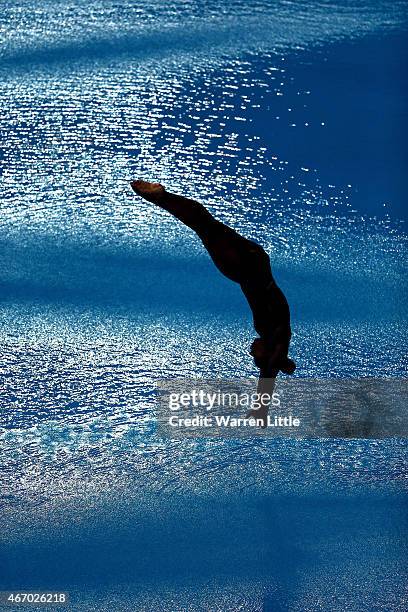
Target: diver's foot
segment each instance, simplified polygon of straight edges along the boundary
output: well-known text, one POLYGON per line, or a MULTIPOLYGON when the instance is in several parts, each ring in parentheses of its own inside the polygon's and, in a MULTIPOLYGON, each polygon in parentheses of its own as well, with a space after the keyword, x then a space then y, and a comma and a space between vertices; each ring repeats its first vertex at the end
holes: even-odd
POLYGON ((161 200, 165 193, 165 188, 161 184, 157 183, 153 183, 141 180, 131 181, 131 186, 135 193, 147 200, 151 202, 156 203, 161 200))

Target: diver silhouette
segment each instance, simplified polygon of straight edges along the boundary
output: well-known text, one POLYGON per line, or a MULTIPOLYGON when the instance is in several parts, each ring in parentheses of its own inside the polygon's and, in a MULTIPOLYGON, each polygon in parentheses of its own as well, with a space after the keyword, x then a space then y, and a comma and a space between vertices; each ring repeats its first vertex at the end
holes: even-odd
MULTIPOLYGON (((140 196, 166 210, 195 232, 199 237, 219 271, 229 279, 239 284, 252 311, 254 328, 259 335, 252 343, 250 353, 253 357, 255 364, 260 370, 258 393, 272 393, 275 379, 279 371, 289 374, 294 372, 296 365, 288 356, 289 345, 291 337, 290 314, 288 303, 283 293, 276 283, 272 274, 269 256, 260 245, 239 235, 236 231, 215 219, 203 205, 193 200, 168 192, 161 184, 137 180, 130 183, 133 190, 140 196)), ((250 411, 247 416, 255 416, 263 421, 265 427, 268 407, 250 411)))

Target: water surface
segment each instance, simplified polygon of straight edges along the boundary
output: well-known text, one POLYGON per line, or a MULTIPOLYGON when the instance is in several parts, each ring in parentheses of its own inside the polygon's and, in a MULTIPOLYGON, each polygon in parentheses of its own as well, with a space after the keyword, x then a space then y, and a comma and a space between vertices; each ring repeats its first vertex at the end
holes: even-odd
POLYGON ((296 377, 405 376, 406 316, 405 139, 406 2, 250 2, 144 2, 28 2, 0 4, 1 69, 1 298, 0 343, 3 536, 1 588, 63 588, 71 592, 73 609, 96 610, 403 610, 406 452, 404 440, 163 440, 155 432, 155 383, 163 377, 256 376, 247 350, 254 335, 248 310, 239 288, 220 276, 192 232, 132 194, 127 181, 136 177, 162 181, 168 188, 201 199, 217 217, 263 245, 271 255, 274 273, 292 304, 296 377))

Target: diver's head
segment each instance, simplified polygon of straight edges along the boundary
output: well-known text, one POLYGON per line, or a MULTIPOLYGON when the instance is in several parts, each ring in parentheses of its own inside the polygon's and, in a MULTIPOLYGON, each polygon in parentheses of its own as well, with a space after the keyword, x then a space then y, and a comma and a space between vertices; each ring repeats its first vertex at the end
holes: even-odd
MULTIPOLYGON (((255 364, 260 370, 266 367, 270 359, 277 350, 272 348, 261 338, 255 338, 251 345, 250 354, 253 356, 255 364)), ((287 354, 282 353, 282 355, 277 358, 276 365, 277 369, 287 374, 291 374, 296 370, 296 365, 294 361, 287 357, 287 354)))

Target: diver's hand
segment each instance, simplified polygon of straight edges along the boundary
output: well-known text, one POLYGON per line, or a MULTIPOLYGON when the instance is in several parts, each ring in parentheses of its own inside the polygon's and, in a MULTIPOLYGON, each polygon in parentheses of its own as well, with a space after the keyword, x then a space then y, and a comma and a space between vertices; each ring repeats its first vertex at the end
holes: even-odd
POLYGON ((262 421, 261 428, 264 428, 263 429, 267 427, 267 420, 269 409, 269 407, 265 406, 263 406, 257 409, 252 409, 247 413, 246 417, 247 419, 252 418, 259 419, 262 421))

